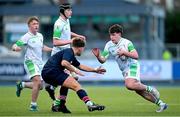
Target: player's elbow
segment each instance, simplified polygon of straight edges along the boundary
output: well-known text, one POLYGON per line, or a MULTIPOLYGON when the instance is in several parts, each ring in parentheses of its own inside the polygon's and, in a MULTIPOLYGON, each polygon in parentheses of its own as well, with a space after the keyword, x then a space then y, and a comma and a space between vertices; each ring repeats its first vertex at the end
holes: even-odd
POLYGON ((54 46, 58 46, 59 44, 59 40, 55 38, 53 38, 53 44, 54 46))
POLYGON ((106 59, 101 57, 102 58, 98 58, 98 61, 102 64, 106 62, 106 59))
POLYGON ((99 60, 99 61, 102 65, 105 61, 99 60))
POLYGON ((105 63, 105 60, 100 60, 98 61, 102 64, 105 63))
POLYGON ((132 58, 137 59, 139 58, 137 51, 134 51, 132 54, 132 58))
POLYGON ((139 59, 139 56, 137 55, 133 57, 135 58, 133 59, 139 59))

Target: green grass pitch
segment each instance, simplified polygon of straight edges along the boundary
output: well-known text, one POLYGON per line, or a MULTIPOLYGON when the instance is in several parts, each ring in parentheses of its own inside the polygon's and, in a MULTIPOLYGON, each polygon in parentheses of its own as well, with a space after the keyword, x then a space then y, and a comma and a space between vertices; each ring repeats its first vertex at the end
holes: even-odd
MULTIPOLYGON (((85 86, 84 88, 88 93, 89 97, 96 103, 105 105, 106 107, 107 108, 103 111, 99 111, 89 112, 88 111, 84 103, 77 97, 76 93, 71 90, 69 93, 67 101, 67 107, 71 110, 72 114, 54 113, 50 111, 51 105, 52 102, 48 96, 48 95, 45 90, 41 90, 39 98, 38 101, 39 111, 37 112, 32 112, 28 111, 31 98, 31 90, 29 89, 23 89, 21 96, 22 97, 16 97, 15 93, 16 89, 16 87, 11 86, 1 86, 0 89, 0 116, 180 116, 180 87, 157 87, 159 90, 161 95, 161 99, 168 103, 169 104, 169 108, 165 111, 161 113, 156 113, 157 106, 145 100, 133 92, 126 89, 122 87, 114 86, 113 87, 109 86, 85 86)), ((56 90, 57 92, 58 94, 58 90, 56 90)))

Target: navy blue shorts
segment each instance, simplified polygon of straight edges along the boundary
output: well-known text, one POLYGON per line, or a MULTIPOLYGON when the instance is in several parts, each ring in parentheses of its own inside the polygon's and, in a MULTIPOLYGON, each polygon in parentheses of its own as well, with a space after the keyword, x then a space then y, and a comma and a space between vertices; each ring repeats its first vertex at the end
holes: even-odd
POLYGON ((45 82, 51 85, 56 86, 62 85, 66 79, 67 79, 69 75, 62 70, 53 68, 47 68, 49 69, 46 68, 42 70, 42 77, 45 82))

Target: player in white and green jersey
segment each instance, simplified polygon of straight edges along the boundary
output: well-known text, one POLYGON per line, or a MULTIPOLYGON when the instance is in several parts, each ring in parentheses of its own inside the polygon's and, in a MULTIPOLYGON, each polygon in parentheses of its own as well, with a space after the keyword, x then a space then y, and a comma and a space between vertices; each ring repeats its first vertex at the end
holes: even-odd
POLYGON ((30 108, 31 111, 37 111, 37 100, 40 88, 41 90, 42 88, 42 83, 41 72, 43 67, 42 54, 42 50, 47 51, 51 51, 52 49, 44 45, 43 44, 43 35, 40 33, 38 33, 39 25, 39 20, 38 18, 34 16, 29 18, 27 24, 28 22, 29 31, 18 40, 17 41, 12 47, 13 50, 15 51, 19 51, 22 49, 21 47, 25 46, 26 48, 24 60, 24 66, 29 77, 29 79, 33 82, 21 82, 17 84, 17 89, 16 94, 19 98, 20 97, 21 91, 24 88, 31 88, 32 90, 32 98, 30 108))
POLYGON ((121 38, 117 44, 115 44, 111 41, 108 42, 105 47, 103 53, 102 51, 102 56, 106 58, 108 58, 109 55, 112 54, 117 62, 121 71, 122 71, 124 78, 130 78, 128 77, 133 78, 139 80, 140 80, 139 77, 139 64, 137 60, 133 58, 125 56, 126 55, 120 56, 119 57, 118 51, 120 50, 132 52, 136 50, 135 49, 131 41, 130 41, 126 39, 121 37, 121 38))
POLYGON ((110 41, 106 43, 105 47, 103 52, 100 53, 100 51, 98 48, 94 48, 92 51, 99 61, 100 63, 104 63, 109 56, 110 55, 114 56, 115 59, 118 64, 120 69, 122 72, 124 79, 126 88, 130 90, 134 91, 141 96, 147 100, 158 105, 159 106, 158 110, 155 111, 157 112, 161 112, 166 109, 167 109, 168 105, 161 100, 160 101, 160 97, 159 93, 156 88, 142 84, 140 81, 140 66, 138 60, 138 54, 131 41, 121 37, 123 30, 121 25, 115 24, 109 28, 110 39, 112 39, 110 41))
MULTIPOLYGON (((72 43, 72 37, 79 37, 83 39, 85 39, 85 36, 80 35, 75 33, 71 31, 69 18, 71 18, 72 14, 72 9, 70 4, 69 3, 65 3, 60 5, 60 15, 58 19, 56 21, 54 25, 53 36, 53 49, 51 55, 53 55, 62 50, 68 48, 70 48, 70 44, 72 43)), ((55 99, 55 95, 54 92, 55 88, 53 86, 47 85, 46 86, 46 90, 49 94, 49 95, 54 102, 59 104, 59 112, 68 113, 72 113, 66 108, 65 101, 66 103, 66 99, 68 92, 68 88, 62 86, 60 90, 60 96, 57 97, 57 99, 55 99)), ((74 76, 75 76, 74 72, 73 75, 74 76)))
POLYGON ((56 21, 54 25, 53 38, 53 39, 60 40, 64 42, 64 45, 63 42, 60 46, 60 44, 54 45, 52 52, 52 56, 53 55, 58 52, 62 50, 62 49, 69 48, 70 48, 71 40, 71 32, 69 19, 66 20, 65 21, 61 15, 56 21))
POLYGON ((69 18, 71 18, 72 14, 72 9, 70 4, 69 3, 65 3, 61 5, 60 6, 60 15, 59 17, 56 21, 54 25, 53 36, 53 43, 54 47, 53 48, 52 55, 53 55, 61 50, 66 48, 70 48, 70 45, 72 42, 71 38, 74 37, 79 37, 83 39, 85 39, 85 36, 77 34, 71 31, 69 18))
POLYGON ((42 34, 37 32, 37 34, 35 35, 30 32, 27 32, 24 36, 20 37, 22 38, 20 39, 16 42, 16 46, 20 47, 25 46, 26 46, 26 50, 24 60, 25 65, 24 63, 24 65, 25 67, 28 72, 29 78, 31 79, 33 77, 37 75, 41 75, 41 70, 43 66, 42 55, 43 42, 43 38, 42 34))

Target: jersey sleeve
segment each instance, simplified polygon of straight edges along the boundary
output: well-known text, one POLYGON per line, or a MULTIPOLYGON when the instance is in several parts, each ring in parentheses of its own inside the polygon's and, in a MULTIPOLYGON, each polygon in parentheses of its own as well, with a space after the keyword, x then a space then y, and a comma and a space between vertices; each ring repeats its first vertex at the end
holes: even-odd
POLYGON ((63 58, 62 59, 67 61, 70 62, 73 66, 77 67, 81 64, 79 62, 75 57, 72 51, 66 50, 65 51, 63 55, 63 58))
POLYGON ((26 36, 22 36, 21 39, 17 40, 15 44, 20 47, 27 45, 28 39, 26 36))
POLYGON ((109 52, 108 48, 109 48, 108 44, 106 44, 104 49, 101 53, 101 56, 105 57, 103 58, 108 58, 109 56, 109 52))
POLYGON ((135 48, 132 42, 130 41, 128 44, 128 51, 131 52, 135 50, 135 48))
POLYGON ((54 24, 53 34, 53 38, 60 39, 60 37, 62 33, 63 28, 63 24, 61 24, 57 22, 54 24))
POLYGON ((79 67, 80 66, 80 62, 74 57, 74 59, 72 65, 76 67, 79 67))

